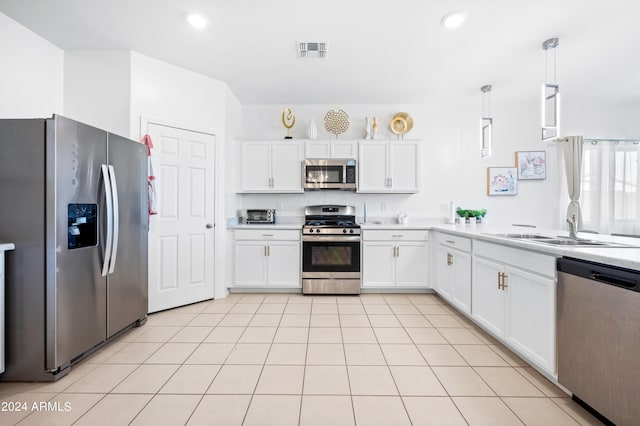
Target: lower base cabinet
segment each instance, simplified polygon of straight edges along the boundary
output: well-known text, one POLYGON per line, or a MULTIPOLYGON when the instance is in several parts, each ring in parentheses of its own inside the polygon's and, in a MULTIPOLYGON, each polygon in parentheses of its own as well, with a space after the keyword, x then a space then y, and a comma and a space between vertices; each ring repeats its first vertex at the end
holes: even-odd
POLYGON ((429 258, 428 231, 406 231, 364 230, 362 240, 362 287, 390 287, 425 288, 429 287, 429 258))
POLYGON ((442 233, 438 233, 436 237, 436 276, 437 290, 439 294, 462 312, 471 314, 471 240, 468 238, 442 233))
POLYGON ((556 292, 555 257, 479 241, 474 248, 473 265, 472 317, 487 330, 550 374, 556 375, 555 311, 556 292))
POLYGON ((234 237, 234 286, 257 288, 261 287, 282 288, 301 288, 300 268, 301 241, 300 243, 300 231, 272 231, 236 230, 234 237))

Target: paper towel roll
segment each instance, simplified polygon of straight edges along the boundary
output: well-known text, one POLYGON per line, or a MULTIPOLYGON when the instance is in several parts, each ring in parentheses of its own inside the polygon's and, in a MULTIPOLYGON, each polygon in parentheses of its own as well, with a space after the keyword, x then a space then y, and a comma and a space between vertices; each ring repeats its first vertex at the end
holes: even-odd
POLYGON ((447 219, 446 223, 453 224, 455 223, 456 212, 455 205, 453 202, 450 202, 449 205, 449 215, 447 219))

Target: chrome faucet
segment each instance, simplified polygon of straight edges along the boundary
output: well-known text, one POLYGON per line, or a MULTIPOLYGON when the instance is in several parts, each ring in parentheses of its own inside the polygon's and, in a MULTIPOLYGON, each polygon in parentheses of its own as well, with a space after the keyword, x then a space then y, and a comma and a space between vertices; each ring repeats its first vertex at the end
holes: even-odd
POLYGON ((571 217, 566 220, 569 226, 569 237, 575 239, 577 238, 577 224, 576 215, 572 215, 571 217))

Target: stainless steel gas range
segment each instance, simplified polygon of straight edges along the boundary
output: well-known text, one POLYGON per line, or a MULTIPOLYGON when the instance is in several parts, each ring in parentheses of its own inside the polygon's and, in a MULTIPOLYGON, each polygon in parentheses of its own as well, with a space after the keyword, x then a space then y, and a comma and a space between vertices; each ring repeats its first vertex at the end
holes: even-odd
POLYGON ((355 210, 354 206, 329 205, 320 205, 305 207, 305 223, 303 227, 303 245, 302 280, 303 294, 359 294, 361 282, 360 248, 361 230, 355 219, 355 210))

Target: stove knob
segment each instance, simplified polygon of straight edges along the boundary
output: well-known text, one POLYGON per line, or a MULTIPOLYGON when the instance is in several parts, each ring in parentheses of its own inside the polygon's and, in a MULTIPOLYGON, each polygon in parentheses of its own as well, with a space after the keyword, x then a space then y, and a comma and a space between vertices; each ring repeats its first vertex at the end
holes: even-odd
POLYGON ((322 230, 318 229, 317 228, 316 233, 320 233, 321 231, 322 230))
POLYGON ((354 232, 353 228, 352 230, 351 228, 350 233, 353 234, 354 232))
POLYGON ((345 229, 343 229, 343 233, 347 233, 347 230, 345 229))

